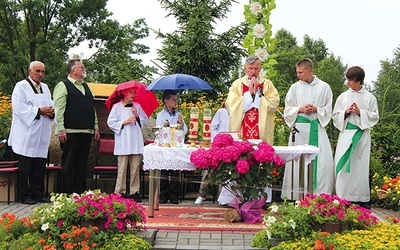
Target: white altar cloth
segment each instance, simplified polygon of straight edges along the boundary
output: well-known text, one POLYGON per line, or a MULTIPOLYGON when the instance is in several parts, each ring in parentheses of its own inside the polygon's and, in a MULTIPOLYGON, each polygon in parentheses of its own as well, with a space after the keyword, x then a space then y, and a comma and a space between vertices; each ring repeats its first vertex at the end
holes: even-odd
MULTIPOLYGON (((192 171, 197 169, 190 161, 190 154, 199 148, 191 148, 187 145, 181 148, 171 147, 167 147, 155 146, 153 143, 144 147, 143 160, 144 164, 143 169, 146 170, 187 170, 192 171)), ((292 160, 296 160, 303 156, 305 160, 305 164, 308 165, 312 161, 319 152, 319 148, 314 146, 306 145, 299 145, 295 146, 274 146, 275 153, 283 158, 287 162, 292 160)))
MULTIPOLYGON (((149 196, 148 217, 154 217, 154 210, 158 210, 159 206, 158 201, 158 192, 159 186, 160 170, 185 170, 192 171, 197 169, 190 161, 190 154, 199 148, 189 148, 189 145, 185 145, 181 148, 171 147, 163 147, 152 144, 144 146, 143 161, 143 170, 150 170, 149 177, 149 196)), ((302 159, 303 161, 303 167, 307 165, 316 157, 319 152, 319 148, 308 145, 298 145, 296 146, 274 146, 275 153, 283 158, 285 162, 302 159)))

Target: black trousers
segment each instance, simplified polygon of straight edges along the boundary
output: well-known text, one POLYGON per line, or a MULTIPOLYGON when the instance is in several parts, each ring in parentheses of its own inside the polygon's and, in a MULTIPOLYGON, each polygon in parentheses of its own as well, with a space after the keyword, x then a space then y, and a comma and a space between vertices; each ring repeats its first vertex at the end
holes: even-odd
POLYGON ((81 194, 86 190, 86 186, 87 164, 89 153, 93 135, 88 133, 67 133, 67 142, 60 144, 62 151, 62 171, 61 192, 69 194, 76 193, 81 194))
POLYGON ((160 199, 178 199, 180 195, 179 171, 175 170, 162 170, 161 172, 160 187, 160 199))
POLYGON ((20 201, 24 201, 28 199, 38 200, 44 197, 44 179, 46 163, 46 158, 35 158, 19 155, 18 160, 18 168, 19 166, 18 175, 18 189, 19 193, 20 201))

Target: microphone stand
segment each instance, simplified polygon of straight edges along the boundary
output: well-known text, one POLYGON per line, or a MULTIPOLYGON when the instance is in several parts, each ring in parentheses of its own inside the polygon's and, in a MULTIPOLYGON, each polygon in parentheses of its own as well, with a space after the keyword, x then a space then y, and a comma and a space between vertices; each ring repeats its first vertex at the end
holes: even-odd
MULTIPOLYGON (((294 160, 292 160, 291 169, 291 184, 292 186, 290 194, 290 200, 293 200, 294 188, 294 160)), ((295 142, 295 137, 296 133, 300 133, 301 132, 297 129, 295 124, 294 123, 291 127, 291 138, 292 146, 294 146, 295 142)), ((276 109, 277 113, 278 112, 283 118, 284 116, 277 108, 269 99, 269 98, 265 96, 262 92, 260 88, 259 89, 259 96, 261 99, 262 95, 272 107, 276 109)))

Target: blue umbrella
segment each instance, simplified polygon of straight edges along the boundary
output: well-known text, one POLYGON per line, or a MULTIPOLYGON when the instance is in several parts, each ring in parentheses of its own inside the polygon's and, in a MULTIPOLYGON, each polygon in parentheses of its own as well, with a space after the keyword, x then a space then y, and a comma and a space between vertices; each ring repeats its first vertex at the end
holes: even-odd
POLYGON ((205 81, 198 77, 190 75, 178 73, 170 75, 163 76, 155 80, 149 85, 147 86, 146 90, 186 90, 190 89, 197 90, 212 90, 213 88, 205 81))

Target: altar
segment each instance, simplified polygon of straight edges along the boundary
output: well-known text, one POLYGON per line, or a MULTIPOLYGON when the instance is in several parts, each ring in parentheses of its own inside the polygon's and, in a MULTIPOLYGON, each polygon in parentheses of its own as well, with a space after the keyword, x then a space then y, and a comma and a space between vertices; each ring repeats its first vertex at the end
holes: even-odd
MULTIPOLYGON (((198 148, 190 148, 189 145, 185 145, 181 148, 171 147, 163 147, 152 144, 144 146, 143 161, 143 170, 149 170, 149 194, 148 217, 154 217, 154 211, 159 209, 158 195, 159 191, 160 170, 177 170, 179 171, 184 170, 193 171, 197 169, 190 161, 190 154, 198 148)), ((295 146, 274 146, 275 153, 281 157, 287 162, 294 160, 301 160, 300 169, 300 176, 298 176, 301 184, 304 179, 305 167, 316 157, 319 152, 319 148, 308 145, 299 145, 295 146)), ((307 183, 308 189, 310 192, 312 183, 307 183)), ((310 175, 313 171, 308 171, 310 175)))

